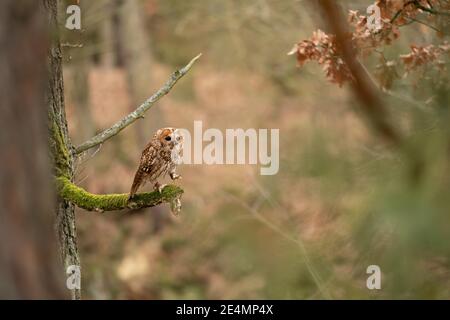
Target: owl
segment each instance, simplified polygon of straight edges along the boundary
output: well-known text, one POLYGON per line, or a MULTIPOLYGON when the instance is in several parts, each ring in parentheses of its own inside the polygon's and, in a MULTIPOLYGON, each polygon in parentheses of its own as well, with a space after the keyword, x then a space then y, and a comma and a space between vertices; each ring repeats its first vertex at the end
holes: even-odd
POLYGON ((167 173, 173 181, 182 177, 176 173, 176 168, 180 161, 180 155, 182 148, 183 138, 177 129, 171 128, 162 128, 157 131, 142 153, 139 166, 136 172, 129 196, 129 200, 131 200, 139 188, 141 186, 148 182, 153 183, 155 190, 161 192, 164 185, 159 184, 158 179, 164 177, 167 173))

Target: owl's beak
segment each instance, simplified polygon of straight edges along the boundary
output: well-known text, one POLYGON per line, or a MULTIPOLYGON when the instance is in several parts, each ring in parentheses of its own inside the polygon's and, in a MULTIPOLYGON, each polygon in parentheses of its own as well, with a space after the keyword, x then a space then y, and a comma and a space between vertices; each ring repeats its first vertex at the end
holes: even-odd
POLYGON ((171 147, 175 147, 176 146, 179 144, 179 141, 176 141, 176 139, 173 139, 170 143, 171 147))

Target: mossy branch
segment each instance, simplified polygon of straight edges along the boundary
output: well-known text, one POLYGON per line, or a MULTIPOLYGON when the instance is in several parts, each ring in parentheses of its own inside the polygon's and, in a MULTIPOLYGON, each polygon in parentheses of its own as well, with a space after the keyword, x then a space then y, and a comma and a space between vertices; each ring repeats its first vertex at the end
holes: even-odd
POLYGON ((200 58, 201 54, 200 54, 195 57, 184 67, 172 73, 172 74, 165 84, 155 93, 132 112, 117 122, 112 126, 110 128, 106 129, 82 144, 75 149, 75 153, 79 154, 104 142, 117 134, 131 124, 137 120, 144 117, 144 113, 157 102, 160 98, 169 93, 172 88, 177 82, 181 78, 188 72, 196 61, 200 58))
POLYGON ((136 194, 131 201, 128 201, 129 194, 112 194, 98 195, 90 193, 80 187, 77 186, 65 177, 57 177, 56 182, 57 190, 60 197, 75 204, 77 206, 86 210, 100 212, 127 209, 136 209, 150 207, 165 203, 173 204, 174 202, 178 201, 183 193, 183 191, 180 187, 173 185, 166 186, 160 193, 156 191, 154 192, 136 194))

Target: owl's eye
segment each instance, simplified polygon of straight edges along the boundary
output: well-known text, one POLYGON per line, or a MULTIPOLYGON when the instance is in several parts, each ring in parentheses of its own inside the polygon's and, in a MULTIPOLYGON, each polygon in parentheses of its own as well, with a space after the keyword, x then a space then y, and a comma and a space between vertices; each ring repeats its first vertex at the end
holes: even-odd
POLYGON ((165 139, 167 141, 171 141, 171 137, 170 136, 166 136, 165 139))

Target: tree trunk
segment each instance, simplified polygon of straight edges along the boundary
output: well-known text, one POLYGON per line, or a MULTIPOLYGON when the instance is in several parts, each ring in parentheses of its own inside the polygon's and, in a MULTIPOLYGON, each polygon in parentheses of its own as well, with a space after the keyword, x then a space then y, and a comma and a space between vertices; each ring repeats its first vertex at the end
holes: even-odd
POLYGON ((100 49, 101 53, 100 58, 100 65, 106 68, 113 68, 117 65, 118 59, 117 44, 118 40, 118 36, 115 32, 114 25, 114 21, 117 16, 116 9, 118 5, 117 1, 107 0, 98 0, 101 4, 104 14, 104 18, 102 19, 100 31, 100 37, 102 45, 100 49))
POLYGON ((0 81, 0 126, 2 130, 0 137, 0 162, 2 167, 0 171, 0 299, 59 299, 67 297, 68 292, 64 287, 64 280, 58 260, 56 241, 52 226, 54 221, 53 210, 55 198, 48 155, 46 107, 45 98, 47 75, 45 67, 48 45, 48 33, 41 4, 37 1, 4 0, 0 4, 0 81))
MULTIPOLYGON (((150 37, 145 27, 145 20, 138 0, 128 0, 121 2, 119 12, 119 38, 122 43, 121 48, 123 51, 124 64, 127 75, 128 88, 130 95, 131 101, 130 112, 136 106, 146 100, 150 93, 152 77, 151 78, 153 62, 150 43, 150 37)), ((154 108, 148 118, 143 121, 136 123, 135 128, 137 135, 139 145, 143 146, 147 144, 154 132, 161 127, 161 123, 163 123, 163 114, 159 108, 154 108)))
MULTIPOLYGON (((64 101, 64 87, 62 69, 62 53, 58 35, 57 10, 57 0, 43 0, 48 11, 49 24, 52 31, 53 38, 51 43, 48 60, 48 64, 49 82, 47 95, 50 138, 50 147, 53 163, 54 171, 54 175, 58 177, 65 177, 73 182, 74 174, 74 149, 71 143, 68 133, 64 101)), ((71 266, 80 266, 79 254, 78 253, 74 206, 75 205, 59 197, 56 202, 56 211, 57 221, 56 225, 60 248, 60 253, 66 271, 71 266)), ((79 287, 72 290, 72 299, 81 299, 80 291, 79 287)))

